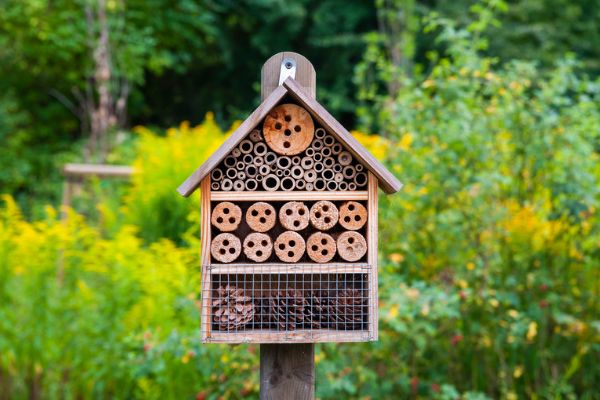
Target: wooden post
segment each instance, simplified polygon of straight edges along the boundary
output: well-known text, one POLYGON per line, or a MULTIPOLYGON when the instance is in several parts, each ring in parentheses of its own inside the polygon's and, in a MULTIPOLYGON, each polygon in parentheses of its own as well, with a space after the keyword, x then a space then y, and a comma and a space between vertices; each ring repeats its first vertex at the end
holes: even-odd
MULTIPOLYGON (((261 344, 260 349, 260 400, 314 400, 315 375, 314 360, 314 343, 304 344, 261 344)), ((311 63, 302 55, 290 52, 284 52, 274 55, 264 63, 261 73, 261 102, 278 86, 282 60, 289 58, 293 58, 296 64, 295 78, 314 98, 316 91, 316 73, 311 63)))

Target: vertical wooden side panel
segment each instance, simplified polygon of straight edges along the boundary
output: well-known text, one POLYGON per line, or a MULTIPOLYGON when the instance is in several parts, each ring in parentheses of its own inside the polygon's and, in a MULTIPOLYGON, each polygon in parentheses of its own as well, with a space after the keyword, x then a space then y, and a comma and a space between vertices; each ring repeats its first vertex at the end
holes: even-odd
POLYGON ((375 175, 370 172, 368 174, 368 233, 368 260, 371 270, 369 282, 370 292, 371 296, 370 301, 370 310, 371 316, 369 328, 373 340, 378 340, 378 181, 375 175))
POLYGON ((211 278, 209 269, 210 263, 211 223, 211 189, 210 174, 202 180, 200 185, 201 193, 201 275, 202 279, 201 286, 201 327, 202 341, 205 343, 210 336, 210 306, 211 300, 210 296, 211 278))

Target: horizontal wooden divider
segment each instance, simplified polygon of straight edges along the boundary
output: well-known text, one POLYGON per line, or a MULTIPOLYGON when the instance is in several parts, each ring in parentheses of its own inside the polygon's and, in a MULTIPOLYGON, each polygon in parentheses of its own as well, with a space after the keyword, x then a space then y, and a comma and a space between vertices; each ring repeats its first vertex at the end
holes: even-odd
POLYGON ((211 194, 211 201, 218 201, 291 201, 293 200, 316 201, 325 199, 330 201, 343 200, 368 200, 368 191, 299 191, 279 192, 257 191, 250 192, 246 191, 242 192, 221 192, 213 191, 211 194))
POLYGON ((372 267, 367 263, 329 263, 325 264, 299 263, 288 264, 284 263, 238 263, 224 264, 212 263, 209 268, 211 274, 251 274, 276 273, 291 274, 296 273, 309 274, 332 273, 364 273, 372 267))

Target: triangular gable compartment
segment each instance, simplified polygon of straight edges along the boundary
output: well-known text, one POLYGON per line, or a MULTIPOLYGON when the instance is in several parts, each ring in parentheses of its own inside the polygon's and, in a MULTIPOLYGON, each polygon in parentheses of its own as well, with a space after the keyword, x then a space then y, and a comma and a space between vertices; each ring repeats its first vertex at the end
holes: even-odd
POLYGON ((377 177, 380 187, 388 194, 394 193, 402 188, 402 184, 374 157, 328 112, 315 100, 292 78, 288 78, 283 84, 275 89, 265 100, 212 155, 191 175, 180 185, 177 192, 186 197, 193 193, 200 184, 201 180, 209 174, 214 168, 218 167, 222 160, 265 118, 269 111, 273 108, 288 94, 302 106, 333 136, 362 164, 377 177))

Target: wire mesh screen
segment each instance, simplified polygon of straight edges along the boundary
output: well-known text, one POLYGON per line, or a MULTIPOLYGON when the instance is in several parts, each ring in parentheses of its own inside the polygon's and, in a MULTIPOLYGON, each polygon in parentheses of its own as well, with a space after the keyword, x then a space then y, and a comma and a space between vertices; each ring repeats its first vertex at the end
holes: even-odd
POLYGON ((239 274, 213 274, 210 290, 205 307, 209 307, 211 330, 234 333, 261 330, 284 332, 303 330, 359 331, 368 329, 370 306, 368 284, 368 273, 297 273, 266 274, 243 273, 239 274))

